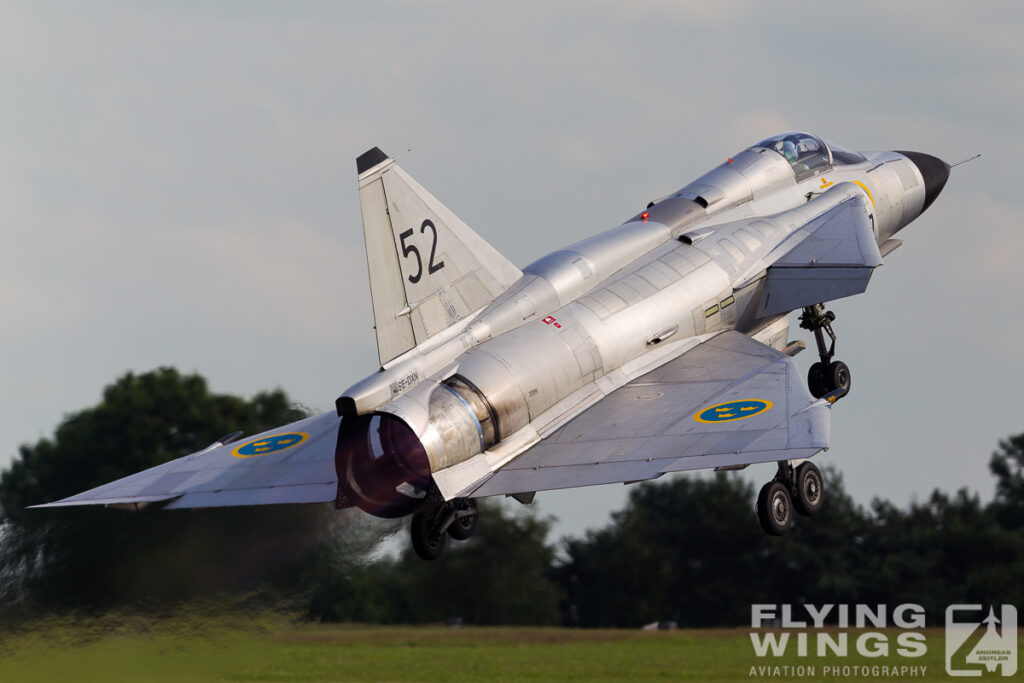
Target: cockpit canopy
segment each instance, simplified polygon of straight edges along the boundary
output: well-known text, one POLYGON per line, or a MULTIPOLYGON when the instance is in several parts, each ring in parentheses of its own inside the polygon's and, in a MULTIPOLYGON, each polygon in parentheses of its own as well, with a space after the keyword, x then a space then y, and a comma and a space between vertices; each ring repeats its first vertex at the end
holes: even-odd
POLYGON ((860 154, 835 145, 828 144, 819 137, 804 132, 788 132, 763 140, 753 147, 769 149, 779 154, 792 166, 798 182, 812 176, 826 172, 835 164, 843 165, 864 162, 865 158, 860 154))
POLYGON ((867 161, 866 157, 858 152, 848 149, 829 141, 825 141, 832 155, 833 165, 851 165, 861 163, 867 161))
POLYGON ((792 166, 798 182, 808 177, 822 173, 831 168, 830 154, 828 148, 822 140, 808 133, 796 132, 789 132, 769 138, 758 143, 754 146, 771 150, 782 156, 792 166))

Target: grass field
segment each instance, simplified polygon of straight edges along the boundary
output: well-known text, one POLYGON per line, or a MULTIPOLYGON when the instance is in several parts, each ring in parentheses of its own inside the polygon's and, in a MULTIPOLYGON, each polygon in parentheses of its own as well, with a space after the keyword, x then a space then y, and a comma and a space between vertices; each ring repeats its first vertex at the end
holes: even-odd
POLYGON ((81 622, 71 626, 46 624, 28 633, 0 634, 0 682, 37 681, 443 681, 490 680, 511 681, 579 680, 588 681, 639 680, 747 681, 762 678, 774 680, 885 680, 870 673, 825 673, 824 666, 859 665, 914 665, 927 668, 924 676, 905 676, 911 680, 951 680, 944 671, 942 630, 927 631, 928 653, 913 660, 896 657, 869 659, 854 655, 844 658, 755 657, 747 629, 648 632, 619 630, 574 630, 551 628, 483 628, 326 626, 294 625, 269 616, 235 623, 228 619, 194 621, 173 619, 159 624, 128 618, 81 622), (751 675, 751 667, 801 665, 816 667, 813 676, 751 675))

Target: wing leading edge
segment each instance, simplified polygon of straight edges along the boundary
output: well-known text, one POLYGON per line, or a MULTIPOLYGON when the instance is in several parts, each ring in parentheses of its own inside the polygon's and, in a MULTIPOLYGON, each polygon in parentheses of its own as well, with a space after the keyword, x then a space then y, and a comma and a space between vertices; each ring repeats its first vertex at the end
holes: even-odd
POLYGON ((476 486, 468 495, 478 497, 651 479, 670 472, 791 459, 807 458, 830 446, 830 403, 812 397, 791 358, 738 332, 729 331, 712 338, 679 357, 621 387, 476 486))
POLYGON ((339 417, 331 411, 241 440, 180 458, 53 503, 32 507, 58 507, 88 505, 104 505, 114 507, 139 508, 149 504, 167 502, 166 509, 297 503, 332 502, 338 493, 334 459, 339 417))

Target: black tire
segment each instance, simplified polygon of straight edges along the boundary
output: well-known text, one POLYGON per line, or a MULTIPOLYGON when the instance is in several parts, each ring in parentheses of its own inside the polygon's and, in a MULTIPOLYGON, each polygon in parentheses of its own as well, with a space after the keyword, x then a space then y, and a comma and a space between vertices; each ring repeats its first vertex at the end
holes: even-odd
POLYGON ((462 541, 467 540, 474 535, 477 524, 478 516, 475 504, 472 503, 465 508, 472 511, 471 515, 456 518, 448 528, 448 534, 455 540, 462 541))
POLYGON ((413 549, 419 557, 425 560, 433 560, 438 558, 444 551, 447 541, 447 534, 436 532, 436 518, 441 510, 439 506, 422 510, 413 515, 410 531, 413 549))
POLYGON ((782 484, 773 480, 763 486, 758 497, 757 506, 757 513, 759 521, 764 531, 770 535, 781 536, 789 529, 792 523, 792 500, 787 488, 782 484))
POLYGON ((844 362, 836 361, 829 364, 827 375, 828 383, 830 387, 829 391, 840 389, 845 389, 848 394, 851 384, 851 374, 847 365, 844 362))
POLYGON ((818 361, 811 365, 808 374, 808 388, 813 397, 820 398, 829 392, 827 377, 827 366, 822 362, 818 361))
POLYGON ((805 516, 813 516, 820 512, 823 506, 824 498, 824 488, 822 475, 817 467, 812 462, 804 462, 796 470, 796 481, 797 495, 793 502, 798 513, 805 516))

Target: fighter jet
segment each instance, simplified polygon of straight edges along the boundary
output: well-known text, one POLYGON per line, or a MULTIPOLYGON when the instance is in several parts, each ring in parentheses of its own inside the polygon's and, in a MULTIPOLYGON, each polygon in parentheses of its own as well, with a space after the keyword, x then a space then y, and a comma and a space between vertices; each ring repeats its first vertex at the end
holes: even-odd
POLYGON ((765 532, 779 536, 790 528, 794 512, 811 517, 823 508, 823 475, 809 459, 830 447, 830 410, 851 391, 851 370, 835 357, 835 318, 826 303, 865 292, 874 271, 902 242, 894 236, 935 202, 952 167, 935 156, 911 151, 855 152, 804 132, 789 132, 760 141, 673 193, 652 202, 618 226, 550 254, 519 270, 376 146, 358 157, 356 165, 380 368, 338 396, 335 410, 244 439, 236 433, 190 455, 45 506, 98 505, 132 509, 158 504, 166 509, 325 502, 387 518, 411 515, 412 546, 425 560, 440 556, 448 539, 465 540, 476 530, 478 497, 509 496, 528 504, 538 491, 655 479, 667 473, 704 469, 731 470, 775 462, 775 473, 758 494, 756 515, 765 532), (813 335, 819 358, 803 381, 792 358, 806 344, 789 340, 788 313, 800 310, 799 325, 813 335))

